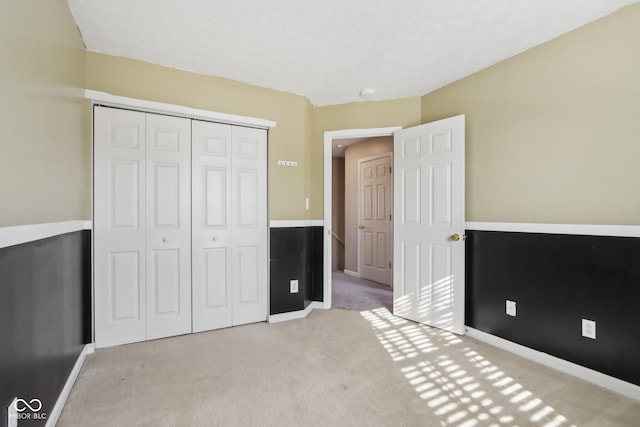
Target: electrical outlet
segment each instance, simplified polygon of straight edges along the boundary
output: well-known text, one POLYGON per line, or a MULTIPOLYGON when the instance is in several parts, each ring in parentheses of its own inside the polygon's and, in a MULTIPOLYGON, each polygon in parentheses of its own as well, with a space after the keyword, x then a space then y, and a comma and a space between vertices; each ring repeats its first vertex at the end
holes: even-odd
POLYGON ((7 408, 7 427, 17 427, 18 425, 18 414, 16 406, 17 398, 14 398, 7 408))
POLYGON ((298 280, 296 279, 292 279, 294 280, 290 280, 290 293, 298 293, 298 280))
POLYGON ((595 340, 596 338, 596 322, 592 320, 584 319, 583 317, 582 322, 582 336, 585 337, 590 338, 595 340))
POLYGON ((506 300, 506 313, 507 315, 515 317, 516 315, 516 302, 514 301, 506 300))

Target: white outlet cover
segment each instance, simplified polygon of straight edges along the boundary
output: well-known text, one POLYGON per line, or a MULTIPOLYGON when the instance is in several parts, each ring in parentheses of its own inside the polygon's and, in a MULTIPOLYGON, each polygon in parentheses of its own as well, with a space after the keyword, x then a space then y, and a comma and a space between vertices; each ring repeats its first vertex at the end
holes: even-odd
POLYGON ((516 315, 516 302, 514 301, 506 300, 506 313, 507 315, 515 317, 516 315))
POLYGON ((596 322, 592 320, 582 318, 582 336, 587 338, 596 339, 596 322))
POLYGON ((292 279, 294 280, 290 280, 290 293, 298 293, 298 283, 299 283, 297 279, 292 279))

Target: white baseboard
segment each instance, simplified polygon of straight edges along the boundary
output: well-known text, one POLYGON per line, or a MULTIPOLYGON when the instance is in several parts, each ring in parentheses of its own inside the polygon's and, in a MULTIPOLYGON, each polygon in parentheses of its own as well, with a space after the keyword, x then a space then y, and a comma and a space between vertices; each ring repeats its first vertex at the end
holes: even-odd
POLYGON ((61 414, 73 386, 79 374, 87 355, 94 353, 95 347, 93 343, 85 345, 76 362, 53 408, 48 416, 45 427, 55 427, 61 414))
POLYGON ((346 275, 358 278, 360 278, 360 274, 357 272, 356 272, 349 270, 345 269, 344 272, 346 275))
POLYGON ((286 321, 305 318, 308 316, 313 309, 324 309, 324 302, 312 301, 304 310, 294 311, 295 312, 282 313, 269 316, 268 321, 271 324, 286 321))
POLYGON ((479 330, 465 326, 467 336, 497 347, 561 372, 566 373, 636 400, 640 400, 640 386, 633 384, 577 364, 565 360, 518 344, 479 330))

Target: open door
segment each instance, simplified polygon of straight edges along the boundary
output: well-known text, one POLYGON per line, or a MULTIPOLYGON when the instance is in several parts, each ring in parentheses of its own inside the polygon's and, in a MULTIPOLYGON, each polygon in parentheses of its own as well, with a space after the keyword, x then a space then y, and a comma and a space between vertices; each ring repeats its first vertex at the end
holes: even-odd
POLYGON ((465 251, 464 240, 465 211, 464 207, 465 135, 465 116, 457 116, 435 122, 397 131, 394 137, 394 192, 396 200, 394 204, 394 302, 393 307, 395 315, 459 334, 464 334, 465 251))

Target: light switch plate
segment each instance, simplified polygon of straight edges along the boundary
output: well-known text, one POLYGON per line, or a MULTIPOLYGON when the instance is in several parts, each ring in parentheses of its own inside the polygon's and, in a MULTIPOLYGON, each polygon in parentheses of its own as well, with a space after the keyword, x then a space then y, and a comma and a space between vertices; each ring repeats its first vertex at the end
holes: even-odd
POLYGON ((298 293, 298 280, 296 279, 292 279, 294 280, 290 280, 290 293, 298 293))

